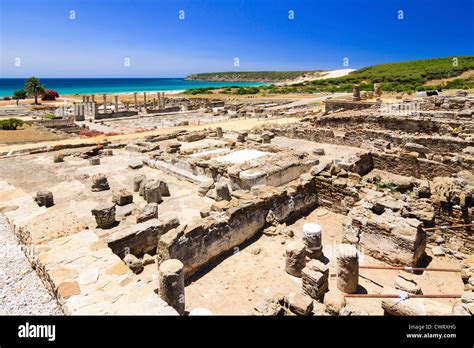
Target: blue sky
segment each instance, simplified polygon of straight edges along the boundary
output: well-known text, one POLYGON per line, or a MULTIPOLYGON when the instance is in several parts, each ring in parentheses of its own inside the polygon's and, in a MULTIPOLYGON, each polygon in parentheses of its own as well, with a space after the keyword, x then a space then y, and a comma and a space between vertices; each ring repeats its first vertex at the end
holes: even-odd
POLYGON ((213 0, 0 0, 0 77, 44 77, 180 77, 190 73, 220 71, 337 69, 343 67, 343 58, 349 58, 349 67, 356 68, 379 63, 444 56, 474 55, 474 0, 213 0), (239 57, 240 67, 234 67, 234 57, 239 57), (179 19, 179 10, 184 10, 185 20, 179 19), (76 19, 70 20, 70 10, 75 11, 76 19), (290 9, 294 11, 294 20, 288 18, 290 9), (399 10, 403 11, 403 20, 398 20, 399 10), (130 58, 130 66, 125 66, 125 58, 130 58), (18 57, 22 66, 15 66, 18 57))

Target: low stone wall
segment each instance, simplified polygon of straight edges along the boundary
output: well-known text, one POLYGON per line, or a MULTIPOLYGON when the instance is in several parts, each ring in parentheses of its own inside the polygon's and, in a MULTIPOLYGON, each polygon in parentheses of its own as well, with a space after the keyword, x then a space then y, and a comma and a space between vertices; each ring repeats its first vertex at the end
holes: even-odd
POLYGON ((113 118, 128 117, 139 115, 137 111, 121 111, 121 112, 101 113, 96 114, 95 117, 96 120, 107 119, 113 118))
POLYGON ((366 254, 392 265, 413 266, 418 265, 425 254, 425 249, 427 238, 426 233, 422 228, 422 222, 413 218, 403 218, 390 211, 385 212, 380 215, 375 214, 369 208, 359 205, 354 207, 348 215, 351 219, 351 223, 344 225, 344 242, 350 243, 356 245, 363 254, 366 254))
POLYGON ((373 129, 396 131, 401 131, 406 133, 443 134, 449 135, 452 129, 464 127, 468 123, 466 120, 452 119, 430 119, 417 117, 399 116, 374 116, 368 117, 365 115, 335 115, 333 116, 327 116, 318 118, 311 122, 314 126, 321 127, 332 127, 358 130, 373 129))
POLYGON ((149 221, 143 223, 139 223, 127 229, 119 231, 107 237, 106 240, 108 247, 117 255, 122 259, 129 253, 137 257, 142 257, 145 253, 153 255, 156 251, 156 247, 161 236, 170 230, 179 226, 179 221, 175 216, 162 219, 149 221))
POLYGON ((412 176, 418 178, 432 179, 438 176, 449 176, 465 168, 453 165, 449 166, 438 162, 420 158, 416 158, 409 155, 402 155, 379 153, 373 153, 374 168, 406 176, 412 176))
POLYGON ((337 213, 347 214, 349 211, 360 198, 359 192, 354 187, 348 186, 348 180, 344 178, 328 178, 321 176, 317 176, 315 179, 315 183, 318 196, 318 205, 326 208, 337 213))
POLYGON ((340 110, 342 109, 347 110, 357 110, 370 108, 376 104, 374 102, 362 101, 337 100, 334 100, 328 99, 324 101, 324 105, 325 109, 326 112, 340 110))
POLYGON ((157 256, 160 263, 168 259, 178 259, 184 264, 186 276, 191 275, 219 256, 234 249, 259 232, 266 226, 267 216, 271 210, 273 216, 281 223, 298 217, 310 210, 315 208, 317 204, 316 188, 313 178, 309 176, 305 180, 298 179, 296 183, 292 183, 282 188, 266 188, 254 195, 249 194, 247 199, 241 199, 236 207, 230 208, 225 211, 225 215, 217 219, 210 218, 201 223, 181 229, 174 229, 163 235, 158 243, 157 256))

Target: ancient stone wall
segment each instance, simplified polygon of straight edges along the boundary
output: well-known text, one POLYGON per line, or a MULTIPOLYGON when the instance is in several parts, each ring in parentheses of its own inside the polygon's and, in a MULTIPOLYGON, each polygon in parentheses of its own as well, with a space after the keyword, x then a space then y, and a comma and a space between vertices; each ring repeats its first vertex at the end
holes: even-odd
POLYGON ((237 207, 229 208, 221 218, 210 218, 201 223, 181 229, 173 229, 162 236, 158 244, 157 255, 161 262, 168 259, 178 259, 184 264, 186 276, 191 275, 220 255, 232 250, 262 230, 266 225, 267 216, 271 210, 273 216, 281 223, 298 217, 309 210, 315 208, 317 203, 316 194, 316 188, 313 177, 303 180, 296 184, 290 184, 281 189, 270 188, 271 193, 260 192, 253 199, 240 201, 237 207))

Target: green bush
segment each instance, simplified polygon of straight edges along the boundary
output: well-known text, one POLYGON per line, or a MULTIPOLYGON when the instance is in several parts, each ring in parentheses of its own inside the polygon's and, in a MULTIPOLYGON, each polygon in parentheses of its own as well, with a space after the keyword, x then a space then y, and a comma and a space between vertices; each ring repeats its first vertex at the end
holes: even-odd
POLYGON ((0 129, 7 130, 15 130, 19 127, 23 125, 25 122, 19 119, 15 118, 8 118, 10 119, 0 120, 0 129))

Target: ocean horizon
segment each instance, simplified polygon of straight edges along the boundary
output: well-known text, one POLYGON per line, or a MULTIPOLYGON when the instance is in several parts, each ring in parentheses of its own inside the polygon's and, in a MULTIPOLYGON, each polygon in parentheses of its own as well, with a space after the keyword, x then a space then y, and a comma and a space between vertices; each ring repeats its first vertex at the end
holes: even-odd
MULTIPOLYGON (((189 89, 213 87, 242 86, 256 86, 267 84, 263 82, 218 82, 187 80, 184 78, 39 78, 41 82, 46 88, 55 90, 61 95, 85 94, 104 93, 125 93, 136 92, 159 91, 179 91, 189 89)), ((0 78, 0 97, 8 96, 12 96, 14 91, 19 89, 23 89, 26 78, 0 78)))

